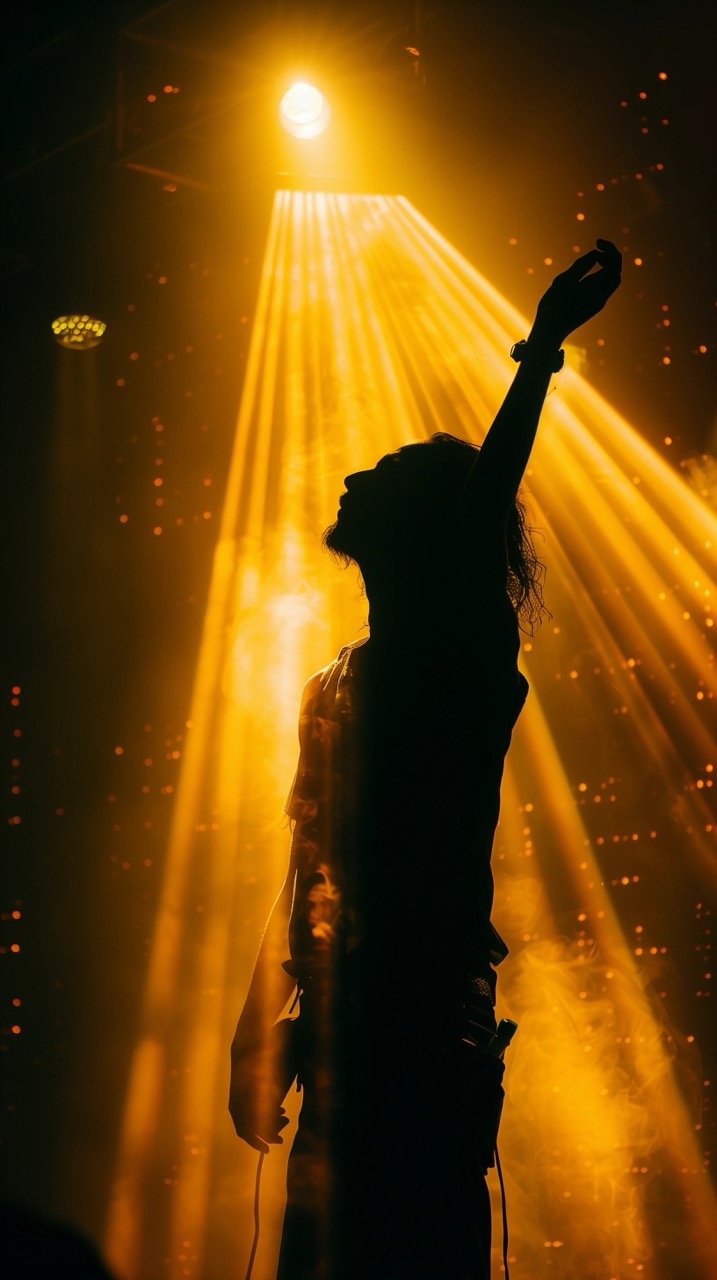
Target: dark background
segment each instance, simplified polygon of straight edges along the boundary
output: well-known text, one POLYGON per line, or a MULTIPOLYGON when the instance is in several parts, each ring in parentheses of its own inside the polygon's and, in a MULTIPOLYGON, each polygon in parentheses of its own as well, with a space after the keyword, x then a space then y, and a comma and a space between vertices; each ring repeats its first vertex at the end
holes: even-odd
POLYGON ((4 727, 7 811, 2 900, 5 1185, 39 1208, 63 1212, 92 1232, 100 1224, 118 1116, 104 1102, 121 1098, 177 769, 227 462, 230 453, 271 200, 276 186, 307 180, 274 123, 277 81, 298 61, 339 85, 369 144, 339 170, 309 173, 309 184, 403 193, 511 300, 528 314, 554 271, 603 235, 615 240, 625 253, 624 285, 603 335, 593 326, 587 339, 585 375, 676 468, 695 455, 715 451, 715 22, 712 4, 606 4, 192 4, 177 1, 150 9, 140 4, 11 4, 4 7, 2 280, 4 288, 5 602, 4 727), (63 1146, 76 1123, 107 1126, 106 1161, 90 1187, 63 1188, 63 1146), (68 353, 52 342, 52 317, 77 309, 107 320, 107 338, 93 353, 68 353), (114 748, 138 740, 155 761, 152 793, 143 793, 144 774, 114 748), (105 1085, 80 1118, 66 1103, 84 1075, 105 1085))

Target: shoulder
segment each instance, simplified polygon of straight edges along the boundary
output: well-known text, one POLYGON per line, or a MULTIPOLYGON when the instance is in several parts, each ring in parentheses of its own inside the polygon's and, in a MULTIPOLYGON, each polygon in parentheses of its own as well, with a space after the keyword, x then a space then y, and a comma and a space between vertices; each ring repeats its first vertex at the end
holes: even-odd
POLYGON ((361 639, 343 646, 336 657, 309 677, 303 687, 301 697, 301 717, 318 714, 320 705, 328 697, 334 697, 341 678, 348 672, 351 655, 366 644, 366 639, 361 639))

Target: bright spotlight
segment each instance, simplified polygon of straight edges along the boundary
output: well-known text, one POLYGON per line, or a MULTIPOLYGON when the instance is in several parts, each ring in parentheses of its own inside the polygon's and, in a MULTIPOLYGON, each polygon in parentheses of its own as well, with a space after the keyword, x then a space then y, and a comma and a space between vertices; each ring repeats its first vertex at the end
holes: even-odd
POLYGON ((326 98, 316 87, 305 82, 296 82, 287 90, 280 103, 279 114, 282 125, 292 136, 303 139, 309 139, 315 137, 324 131, 329 123, 330 111, 326 98))

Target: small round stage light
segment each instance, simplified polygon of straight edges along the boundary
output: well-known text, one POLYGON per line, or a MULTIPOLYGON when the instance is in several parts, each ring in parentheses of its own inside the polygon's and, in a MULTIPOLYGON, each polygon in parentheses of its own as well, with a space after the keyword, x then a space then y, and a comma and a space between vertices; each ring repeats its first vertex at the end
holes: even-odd
POLYGON ((281 100, 279 111, 281 123, 292 136, 303 139, 309 139, 317 136, 325 130, 329 122, 330 110, 326 98, 316 87, 305 82, 296 82, 287 91, 281 100))
POLYGON ((85 350, 95 347, 102 341, 106 328, 106 323, 87 314, 71 314, 57 317, 52 323, 52 328, 54 339, 59 345, 72 350, 85 350))

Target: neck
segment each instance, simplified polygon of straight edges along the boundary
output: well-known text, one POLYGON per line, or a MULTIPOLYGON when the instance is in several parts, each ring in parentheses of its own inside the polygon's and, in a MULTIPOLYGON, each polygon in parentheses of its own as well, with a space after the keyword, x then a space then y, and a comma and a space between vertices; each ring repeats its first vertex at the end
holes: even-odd
POLYGON ((421 592, 414 584, 395 582, 389 586, 366 582, 366 592, 369 603, 368 617, 371 647, 375 650, 393 650, 404 646, 418 635, 426 632, 430 625, 430 602, 427 592, 421 592))

